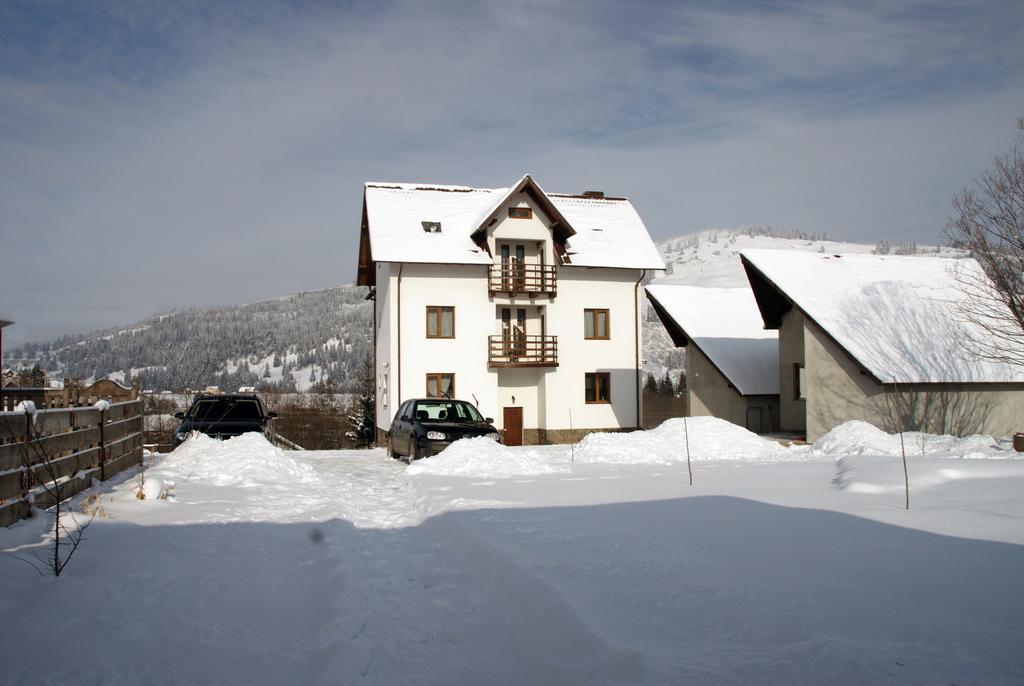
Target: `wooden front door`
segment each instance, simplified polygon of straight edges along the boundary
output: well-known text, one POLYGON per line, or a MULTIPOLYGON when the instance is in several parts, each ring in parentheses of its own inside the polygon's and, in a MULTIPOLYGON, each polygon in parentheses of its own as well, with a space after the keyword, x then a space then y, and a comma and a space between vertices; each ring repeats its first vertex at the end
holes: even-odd
POLYGON ((521 446, 523 443, 523 411, 522 407, 505 407, 503 410, 503 436, 502 441, 505 446, 521 446))

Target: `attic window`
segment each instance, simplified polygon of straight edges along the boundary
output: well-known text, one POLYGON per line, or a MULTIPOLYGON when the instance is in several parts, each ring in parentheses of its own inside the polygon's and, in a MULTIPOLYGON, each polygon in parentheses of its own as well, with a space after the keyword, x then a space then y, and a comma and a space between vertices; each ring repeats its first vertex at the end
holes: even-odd
POLYGON ((423 231, 426 233, 441 233, 441 223, 433 221, 424 221, 420 223, 422 223, 423 231))
POLYGON ((532 208, 528 207, 508 207, 508 217, 511 218, 530 219, 533 217, 532 208))

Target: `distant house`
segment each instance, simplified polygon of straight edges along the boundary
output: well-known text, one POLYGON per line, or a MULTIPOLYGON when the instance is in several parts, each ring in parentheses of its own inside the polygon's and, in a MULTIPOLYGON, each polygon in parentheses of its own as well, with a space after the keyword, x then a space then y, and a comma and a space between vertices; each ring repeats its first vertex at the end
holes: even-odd
POLYGON ((754 298, 749 288, 706 288, 691 286, 657 284, 645 288, 649 300, 676 346, 686 348, 687 405, 691 416, 709 415, 721 418, 756 432, 777 431, 779 426, 778 336, 776 332, 765 330, 754 298))
POLYGON ((1024 370, 981 358, 969 345, 986 334, 965 318, 962 308, 966 298, 958 274, 981 274, 975 260, 915 256, 835 255, 777 250, 749 250, 740 254, 765 327, 779 331, 778 368, 782 430, 804 431, 811 442, 845 420, 860 419, 892 431, 899 428, 962 435, 973 433, 1004 435, 1024 429, 1024 370))
POLYGON ((477 403, 484 414, 493 417, 507 444, 575 441, 586 432, 638 427, 641 415, 641 367, 640 284, 647 272, 665 267, 640 217, 628 199, 593 192, 575 195, 547 193, 527 174, 508 187, 495 189, 425 184, 371 183, 365 184, 357 284, 373 288, 377 432, 381 440, 396 412, 408 398, 451 396, 477 403))

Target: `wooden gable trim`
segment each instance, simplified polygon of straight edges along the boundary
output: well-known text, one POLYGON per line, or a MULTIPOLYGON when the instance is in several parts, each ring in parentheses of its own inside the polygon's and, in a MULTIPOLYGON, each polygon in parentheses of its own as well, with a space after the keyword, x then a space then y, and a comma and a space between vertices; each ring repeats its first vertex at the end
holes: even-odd
POLYGON ((880 385, 884 383, 818 322, 796 303, 766 275, 741 254, 741 261, 745 270, 766 329, 780 330, 784 315, 793 309, 797 310, 805 319, 813 324, 837 349, 841 351, 867 376, 880 385))
POLYGON ((358 261, 357 285, 362 286, 375 286, 375 272, 369 233, 367 204, 366 199, 366 194, 364 188, 364 197, 362 211, 362 215, 358 261))
POLYGON ((648 299, 670 337, 674 345, 678 348, 684 348, 688 346, 690 340, 685 332, 650 292, 645 289, 645 293, 648 299))
POLYGON ((568 238, 576 233, 567 220, 528 173, 523 179, 512 188, 472 233, 471 237, 476 245, 486 245, 486 230, 493 225, 502 209, 511 198, 521 192, 526 193, 545 213, 551 221, 551 228, 556 254, 563 264, 568 264, 569 260, 565 248, 568 238))

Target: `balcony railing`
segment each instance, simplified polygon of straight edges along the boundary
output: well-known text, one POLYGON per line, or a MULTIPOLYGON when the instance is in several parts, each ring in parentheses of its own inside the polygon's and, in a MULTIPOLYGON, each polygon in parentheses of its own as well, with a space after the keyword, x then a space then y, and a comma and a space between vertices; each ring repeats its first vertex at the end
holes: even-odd
POLYGON ((489 337, 488 363, 489 367, 558 367, 557 336, 547 335, 535 335, 513 334, 511 335, 497 335, 489 337))
POLYGON ((499 293, 505 293, 510 296, 518 294, 526 294, 532 297, 539 295, 554 297, 557 291, 557 275, 555 266, 527 264, 512 261, 490 266, 488 284, 491 297, 499 293))

